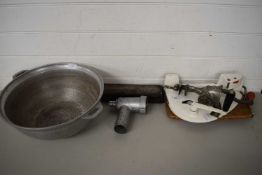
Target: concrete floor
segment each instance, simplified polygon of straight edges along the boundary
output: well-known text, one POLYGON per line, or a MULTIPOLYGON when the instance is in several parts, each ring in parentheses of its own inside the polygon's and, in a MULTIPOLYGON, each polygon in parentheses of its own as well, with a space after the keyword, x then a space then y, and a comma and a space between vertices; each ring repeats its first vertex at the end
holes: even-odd
POLYGON ((104 174, 108 175, 115 174, 132 175, 137 174, 150 175, 159 174, 172 175, 177 174, 181 175, 190 174, 202 175, 206 174, 219 175, 225 174, 248 175, 246 174, 258 175, 262 175, 262 96, 258 94, 253 110, 255 114, 254 118, 250 120, 226 121, 221 121, 204 124, 193 124, 182 121, 173 120, 166 117, 165 110, 163 105, 150 105, 149 110, 147 115, 136 115, 131 131, 125 135, 119 135, 113 132, 113 124, 115 120, 115 115, 114 110, 106 107, 102 114, 98 119, 91 123, 87 129, 78 135, 70 138, 57 140, 39 140, 24 135, 10 126, 0 119, 0 175, 27 175, 31 174, 44 175, 44 174, 83 175, 91 174, 96 175, 100 175, 104 174))

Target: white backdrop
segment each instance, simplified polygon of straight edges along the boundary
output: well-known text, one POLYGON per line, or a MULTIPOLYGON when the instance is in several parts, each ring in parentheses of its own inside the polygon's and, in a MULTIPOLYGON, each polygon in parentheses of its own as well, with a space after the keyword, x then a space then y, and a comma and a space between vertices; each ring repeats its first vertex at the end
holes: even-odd
POLYGON ((0 88, 2 88, 10 81, 13 74, 22 69, 27 69, 44 64, 65 61, 79 62, 92 65, 100 69, 105 80, 112 83, 117 82, 123 83, 162 84, 164 73, 179 73, 184 80, 215 80, 220 72, 240 72, 245 76, 249 89, 260 91, 262 84, 262 0, 143 0, 138 2, 134 0, 12 0, 0 0, 0 88))

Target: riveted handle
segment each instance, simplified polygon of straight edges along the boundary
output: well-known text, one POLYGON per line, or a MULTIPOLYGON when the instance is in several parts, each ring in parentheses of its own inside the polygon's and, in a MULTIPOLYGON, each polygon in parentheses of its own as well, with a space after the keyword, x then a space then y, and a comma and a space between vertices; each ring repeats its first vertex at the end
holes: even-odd
POLYGON ((29 71, 27 70, 22 70, 14 74, 12 78, 15 79, 27 72, 29 71))
POLYGON ((101 111, 102 113, 103 107, 101 103, 100 101, 96 106, 87 113, 83 118, 84 119, 92 119, 98 116, 99 113, 100 115, 101 111))

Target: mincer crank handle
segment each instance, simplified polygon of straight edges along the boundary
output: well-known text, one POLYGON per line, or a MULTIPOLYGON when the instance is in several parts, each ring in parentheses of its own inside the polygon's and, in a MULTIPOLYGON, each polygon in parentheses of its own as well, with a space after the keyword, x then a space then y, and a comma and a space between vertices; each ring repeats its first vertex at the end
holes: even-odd
POLYGON ((223 104, 223 109, 222 107, 223 111, 227 112, 229 109, 234 100, 235 96, 235 94, 234 90, 230 90, 227 94, 226 92, 226 96, 223 104))

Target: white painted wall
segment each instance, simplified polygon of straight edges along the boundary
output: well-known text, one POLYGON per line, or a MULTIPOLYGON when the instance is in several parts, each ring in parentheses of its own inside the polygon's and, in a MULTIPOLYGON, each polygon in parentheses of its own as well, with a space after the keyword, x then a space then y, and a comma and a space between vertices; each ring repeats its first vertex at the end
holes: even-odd
POLYGON ((240 72, 245 76, 247 85, 250 89, 260 91, 262 85, 262 0, 144 0, 140 1, 130 0, 0 0, 0 88, 2 88, 10 81, 13 74, 22 69, 29 69, 33 67, 49 63, 67 61, 79 62, 92 65, 100 69, 107 82, 112 82, 158 84, 162 83, 164 74, 173 72, 178 73, 186 80, 196 80, 217 79, 219 72, 240 72))

